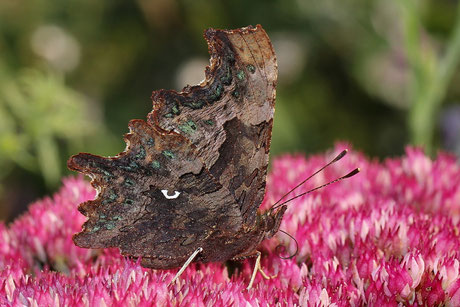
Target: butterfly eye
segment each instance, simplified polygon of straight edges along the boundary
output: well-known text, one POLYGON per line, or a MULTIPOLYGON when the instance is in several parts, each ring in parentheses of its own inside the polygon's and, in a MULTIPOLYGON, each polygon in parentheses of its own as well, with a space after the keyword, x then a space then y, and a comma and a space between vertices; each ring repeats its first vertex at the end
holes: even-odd
POLYGON ((176 191, 174 191, 174 195, 170 195, 168 194, 168 190, 161 190, 161 191, 167 200, 168 199, 173 199, 177 198, 180 194, 182 192, 176 191))

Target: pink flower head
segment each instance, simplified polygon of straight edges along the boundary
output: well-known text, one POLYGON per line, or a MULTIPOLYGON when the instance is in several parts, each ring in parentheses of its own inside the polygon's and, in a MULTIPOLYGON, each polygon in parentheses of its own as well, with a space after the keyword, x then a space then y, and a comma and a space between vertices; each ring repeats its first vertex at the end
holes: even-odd
MULTIPOLYGON (((254 259, 249 259, 236 266, 228 266, 222 263, 192 264, 174 285, 167 287, 177 270, 160 271, 142 268, 138 261, 122 257, 117 249, 91 250, 76 247, 71 240, 72 235, 80 230, 85 218, 77 211, 78 203, 94 198, 96 192, 80 177, 64 179, 62 189, 51 198, 46 198, 31 205, 28 211, 8 227, 0 222, 0 306, 32 305, 99 306, 175 306, 179 305, 214 306, 300 305, 305 306, 415 305, 460 305, 460 168, 454 157, 442 153, 433 161, 418 148, 407 148, 405 156, 380 162, 367 159, 361 154, 354 152, 315 177, 288 197, 295 196, 325 182, 334 180, 358 166, 362 170, 359 175, 290 201, 280 228, 294 237, 295 241, 282 232, 262 243, 262 269, 273 278, 266 280, 257 275, 253 289, 245 291, 254 265, 254 259), (286 247, 283 256, 298 253, 293 259, 282 260, 276 252, 279 243, 286 247)), ((330 160, 345 145, 338 145, 333 151, 306 159, 301 156, 283 156, 275 159, 267 181, 266 197, 261 207, 265 211, 296 185, 330 160)))

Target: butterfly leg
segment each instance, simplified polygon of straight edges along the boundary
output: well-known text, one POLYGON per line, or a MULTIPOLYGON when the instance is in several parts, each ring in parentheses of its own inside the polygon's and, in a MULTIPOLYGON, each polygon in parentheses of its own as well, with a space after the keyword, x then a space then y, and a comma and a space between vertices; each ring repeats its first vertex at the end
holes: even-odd
POLYGON ((203 249, 202 247, 198 247, 187 260, 184 264, 176 274, 172 280, 169 285, 175 284, 174 283, 185 270, 190 264, 193 260, 199 253, 203 251, 203 249))
POLYGON ((257 251, 256 253, 257 257, 254 269, 251 277, 250 282, 247 288, 245 289, 247 290, 251 289, 253 285, 257 272, 260 272, 262 276, 266 279, 270 279, 276 276, 271 277, 266 274, 262 269, 260 264, 261 256, 261 252, 257 251))

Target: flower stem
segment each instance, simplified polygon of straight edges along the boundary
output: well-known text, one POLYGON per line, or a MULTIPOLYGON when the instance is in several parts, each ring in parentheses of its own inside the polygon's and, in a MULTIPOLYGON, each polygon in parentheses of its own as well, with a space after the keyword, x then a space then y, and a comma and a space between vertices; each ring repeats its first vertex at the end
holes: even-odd
POLYGON ((433 139, 437 116, 440 106, 444 99, 447 88, 458 65, 460 58, 460 3, 457 8, 457 16, 451 37, 447 43, 445 55, 436 62, 434 69, 430 72, 429 61, 424 61, 421 52, 421 48, 419 39, 420 29, 419 24, 421 23, 417 17, 416 8, 406 2, 405 9, 406 43, 407 53, 413 76, 412 99, 411 107, 409 111, 408 123, 411 135, 411 143, 418 145, 422 145, 428 153, 432 153, 433 149, 433 139))

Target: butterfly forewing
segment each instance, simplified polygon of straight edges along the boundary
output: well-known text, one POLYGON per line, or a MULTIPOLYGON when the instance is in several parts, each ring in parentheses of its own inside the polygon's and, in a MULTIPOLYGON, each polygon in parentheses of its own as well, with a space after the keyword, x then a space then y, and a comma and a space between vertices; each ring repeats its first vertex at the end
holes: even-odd
POLYGON ((185 88, 183 92, 163 91, 154 92, 153 97, 155 108, 149 117, 150 123, 156 123, 164 130, 175 131, 188 139, 196 146, 198 154, 212 174, 231 194, 240 207, 245 223, 252 225, 256 217, 256 211, 263 200, 274 110, 277 69, 276 58, 268 36, 261 27, 226 31, 209 29, 205 34, 211 53, 211 66, 207 68, 207 79, 199 86, 185 88))

